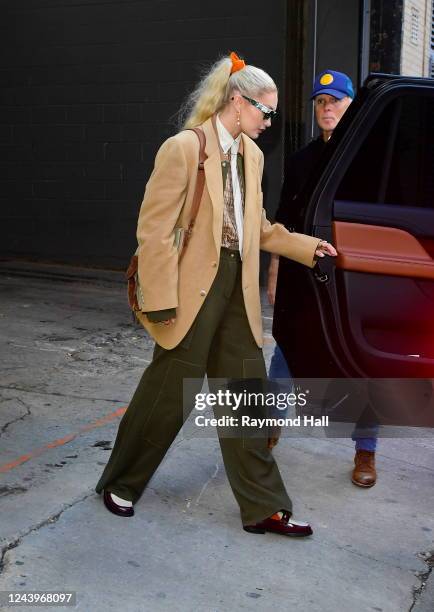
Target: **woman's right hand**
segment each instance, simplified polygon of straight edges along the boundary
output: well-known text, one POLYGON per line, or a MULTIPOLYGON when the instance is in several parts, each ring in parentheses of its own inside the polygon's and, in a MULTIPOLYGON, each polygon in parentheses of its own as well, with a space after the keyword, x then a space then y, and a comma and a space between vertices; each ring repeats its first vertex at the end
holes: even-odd
POLYGON ((161 324, 168 326, 174 323, 175 323, 176 319, 174 318, 169 319, 164 321, 161 321, 161 324))
POLYGON ((326 241, 324 240, 320 240, 320 241, 315 252, 315 256, 323 258, 327 255, 330 256, 335 257, 337 256, 337 252, 334 246, 326 241))

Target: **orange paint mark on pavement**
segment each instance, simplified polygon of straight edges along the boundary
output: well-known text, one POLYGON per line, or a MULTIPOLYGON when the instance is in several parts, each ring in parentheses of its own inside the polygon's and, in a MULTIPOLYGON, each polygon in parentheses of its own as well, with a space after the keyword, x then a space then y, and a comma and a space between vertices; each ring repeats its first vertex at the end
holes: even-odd
POLYGON ((0 473, 6 473, 28 461, 37 457, 51 449, 64 445, 78 437, 78 436, 91 430, 102 426, 123 415, 127 409, 126 407, 122 407, 94 422, 80 428, 77 432, 51 442, 22 456, 11 462, 1 465, 0 466, 0 473))
POLYGON ((63 438, 59 439, 47 444, 44 448, 49 449, 64 445, 65 444, 73 440, 78 434, 72 434, 63 438))

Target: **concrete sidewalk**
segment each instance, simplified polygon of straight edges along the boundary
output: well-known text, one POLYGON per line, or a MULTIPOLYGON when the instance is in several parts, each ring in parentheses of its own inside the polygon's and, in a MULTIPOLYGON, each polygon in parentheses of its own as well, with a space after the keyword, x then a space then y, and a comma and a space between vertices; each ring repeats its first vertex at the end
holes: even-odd
MULTIPOLYGON (((241 528, 238 510, 224 473, 217 437, 193 438, 180 434, 139 502, 133 519, 126 520, 108 513, 93 488, 107 460, 122 412, 152 354, 152 343, 143 330, 132 325, 121 274, 51 268, 0 265, 1 406, 0 411, 0 591, 77 591, 77 609, 87 612, 124 611, 239 611, 298 610, 304 612, 433 611, 434 595, 432 571, 434 520, 434 436, 381 440, 378 453, 379 481, 373 489, 363 490, 352 485, 349 478, 354 451, 351 439, 283 438, 274 452, 293 501, 295 518, 310 520, 315 535, 305 540, 246 534, 241 528)), ((268 361, 274 346, 271 337, 271 310, 264 302, 265 354, 268 361)))

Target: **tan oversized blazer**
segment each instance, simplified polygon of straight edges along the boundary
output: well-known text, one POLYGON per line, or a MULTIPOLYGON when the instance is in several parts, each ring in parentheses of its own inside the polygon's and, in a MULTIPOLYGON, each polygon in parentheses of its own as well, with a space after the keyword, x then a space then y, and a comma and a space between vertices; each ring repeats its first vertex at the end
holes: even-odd
MULTIPOLYGON (((152 174, 147 184, 138 222, 137 236, 139 245, 139 277, 144 296, 144 312, 176 308, 176 322, 168 326, 158 323, 150 323, 144 313, 139 315, 139 319, 158 344, 166 349, 174 348, 185 336, 192 324, 210 289, 218 270, 223 218, 223 187, 221 161, 217 136, 210 118, 201 126, 206 136, 206 154, 205 171, 206 183, 191 240, 179 265, 177 249, 174 245, 174 227, 188 226, 197 173, 199 147, 198 138, 193 131, 183 131, 165 141, 158 152, 152 174)), ((287 231, 283 225, 270 223, 266 218, 262 203, 261 183, 263 168, 263 153, 251 139, 243 134, 245 186, 244 238, 242 260, 242 287, 247 315, 254 338, 260 348, 263 343, 259 282, 260 249, 286 257, 311 267, 314 265, 314 255, 319 239, 287 231)))

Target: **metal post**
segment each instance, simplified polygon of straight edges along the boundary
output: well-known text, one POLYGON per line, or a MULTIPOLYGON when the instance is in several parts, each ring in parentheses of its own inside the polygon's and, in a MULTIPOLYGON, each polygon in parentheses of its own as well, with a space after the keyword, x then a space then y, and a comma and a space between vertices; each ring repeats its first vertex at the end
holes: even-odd
POLYGON ((360 5, 360 34, 359 54, 358 77, 358 84, 359 88, 363 84, 369 73, 370 47, 370 30, 371 8, 371 0, 361 0, 360 5))

